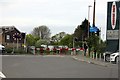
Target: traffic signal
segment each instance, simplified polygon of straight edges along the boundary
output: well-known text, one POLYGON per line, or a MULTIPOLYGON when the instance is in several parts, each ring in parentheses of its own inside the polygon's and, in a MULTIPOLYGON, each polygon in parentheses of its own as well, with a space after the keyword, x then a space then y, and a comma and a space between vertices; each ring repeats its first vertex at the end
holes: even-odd
POLYGON ((24 33, 21 34, 23 39, 25 39, 26 34, 24 33))
POLYGON ((100 31, 100 30, 98 29, 96 33, 98 37, 100 34, 99 35, 100 31))
POLYGON ((76 38, 75 36, 74 41, 77 42, 78 40, 77 36, 76 38))

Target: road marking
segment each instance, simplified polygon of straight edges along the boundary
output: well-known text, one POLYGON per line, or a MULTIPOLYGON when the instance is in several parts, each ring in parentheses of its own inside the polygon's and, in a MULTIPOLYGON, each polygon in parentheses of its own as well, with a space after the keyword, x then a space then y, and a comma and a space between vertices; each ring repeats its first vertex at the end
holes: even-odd
POLYGON ((6 78, 6 77, 1 71, 0 73, 0 77, 2 78, 6 78))

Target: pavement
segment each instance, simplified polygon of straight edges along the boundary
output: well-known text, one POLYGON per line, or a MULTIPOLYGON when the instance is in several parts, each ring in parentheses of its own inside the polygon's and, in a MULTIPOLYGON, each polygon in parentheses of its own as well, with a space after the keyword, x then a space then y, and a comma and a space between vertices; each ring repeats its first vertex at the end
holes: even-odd
POLYGON ((90 58, 82 55, 77 55, 73 56, 73 59, 80 61, 86 62, 92 64, 98 65, 106 67, 113 65, 117 65, 118 64, 113 64, 109 62, 105 62, 102 58, 101 61, 99 58, 97 59, 90 58))

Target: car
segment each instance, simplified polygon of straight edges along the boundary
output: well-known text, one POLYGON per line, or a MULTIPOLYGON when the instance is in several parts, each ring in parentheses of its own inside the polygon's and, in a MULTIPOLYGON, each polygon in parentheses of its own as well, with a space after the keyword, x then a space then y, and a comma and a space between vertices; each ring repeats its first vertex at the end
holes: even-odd
POLYGON ((5 47, 4 46, 0 44, 0 54, 4 53, 5 51, 5 47))
POLYGON ((112 54, 112 52, 107 51, 103 53, 104 61, 109 62, 110 60, 110 54, 112 54))
POLYGON ((118 63, 119 61, 119 55, 120 57, 119 51, 116 52, 111 54, 110 57, 110 62, 114 63, 118 63))

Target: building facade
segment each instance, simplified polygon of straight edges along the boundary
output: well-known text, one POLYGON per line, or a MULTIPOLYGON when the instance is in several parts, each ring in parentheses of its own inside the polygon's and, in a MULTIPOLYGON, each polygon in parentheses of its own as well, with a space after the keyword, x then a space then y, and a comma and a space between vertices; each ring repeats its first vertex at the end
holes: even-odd
POLYGON ((13 26, 1 26, 0 29, 0 44, 4 45, 6 47, 16 47, 17 44, 18 47, 22 47, 23 43, 24 45, 25 33, 20 32, 18 29, 13 26))

